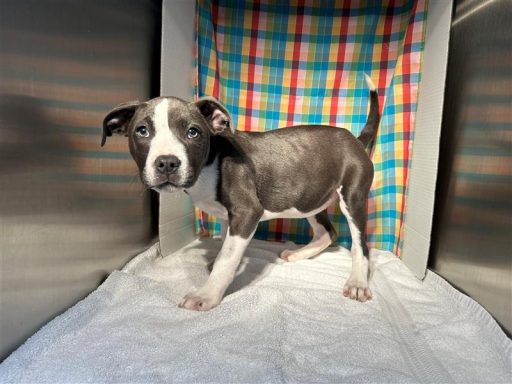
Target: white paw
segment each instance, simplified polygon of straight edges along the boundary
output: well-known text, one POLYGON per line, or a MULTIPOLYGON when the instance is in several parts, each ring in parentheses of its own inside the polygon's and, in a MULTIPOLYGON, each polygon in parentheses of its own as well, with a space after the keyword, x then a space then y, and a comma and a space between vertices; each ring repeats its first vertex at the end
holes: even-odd
POLYGON ((301 260, 304 258, 302 257, 293 251, 291 250, 285 250, 281 252, 280 257, 282 259, 286 261, 291 262, 301 260))
POLYGON ((179 304, 179 307, 191 310, 198 311, 207 311, 213 308, 219 304, 221 300, 216 298, 211 297, 199 294, 200 293, 190 293, 185 296, 179 304))
POLYGON ((343 289, 343 295, 351 299, 361 301, 359 302, 364 302, 372 299, 372 293, 368 285, 367 279, 361 278, 351 275, 347 281, 343 289))
POLYGON ((289 250, 285 250, 280 253, 280 258, 286 261, 292 261, 288 259, 292 254, 293 256, 293 252, 289 250))

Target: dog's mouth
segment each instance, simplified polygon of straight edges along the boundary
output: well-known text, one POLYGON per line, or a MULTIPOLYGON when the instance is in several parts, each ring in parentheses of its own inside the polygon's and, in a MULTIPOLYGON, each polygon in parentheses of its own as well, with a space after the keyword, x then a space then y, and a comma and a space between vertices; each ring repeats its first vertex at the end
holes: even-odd
POLYGON ((166 181, 156 185, 150 186, 150 189, 152 189, 158 192, 172 192, 180 190, 181 190, 185 187, 178 186, 174 184, 169 181, 166 181))
POLYGON ((158 184, 148 186, 149 189, 152 189, 158 192, 171 192, 180 191, 184 189, 189 188, 194 184, 192 178, 188 178, 182 182, 178 183, 173 182, 168 180, 162 182, 158 184))

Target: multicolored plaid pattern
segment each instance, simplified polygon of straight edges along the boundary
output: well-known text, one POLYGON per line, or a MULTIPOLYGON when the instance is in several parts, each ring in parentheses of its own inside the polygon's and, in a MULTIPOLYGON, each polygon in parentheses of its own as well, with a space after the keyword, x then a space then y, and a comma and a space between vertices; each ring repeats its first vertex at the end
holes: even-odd
MULTIPOLYGON (((426 0, 410 1, 332 1, 318 0, 272 1, 198 0, 196 13, 196 96, 211 95, 217 97, 230 111, 238 130, 263 131, 299 124, 323 124, 344 127, 358 135, 366 121, 370 97, 362 74, 368 73, 377 86, 382 117, 372 156, 375 169, 375 176, 368 203, 368 241, 371 246, 399 253, 400 235, 405 209, 406 188, 410 163, 426 15, 426 0)), ((256 236, 264 239, 307 243, 311 236, 307 220, 278 220, 260 223, 256 236)), ((338 243, 350 247, 350 235, 346 221, 338 207, 333 206, 328 212, 339 234, 338 243)), ((198 210, 196 226, 205 235, 219 234, 220 224, 213 218, 198 210)))

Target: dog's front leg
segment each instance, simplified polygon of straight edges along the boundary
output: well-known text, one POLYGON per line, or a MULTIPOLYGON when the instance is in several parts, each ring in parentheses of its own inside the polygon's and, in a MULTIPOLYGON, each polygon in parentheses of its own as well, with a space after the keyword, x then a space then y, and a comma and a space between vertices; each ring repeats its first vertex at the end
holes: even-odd
POLYGON ((212 271, 205 285, 195 292, 186 295, 178 306, 191 310, 202 311, 206 311, 218 305, 228 287, 232 282, 245 250, 254 234, 258 221, 251 223, 245 222, 246 230, 231 231, 232 222, 230 219, 230 224, 228 228, 225 240, 213 266, 212 271))
POLYGON ((226 220, 221 220, 221 237, 222 241, 224 241, 226 240, 228 225, 228 221, 226 220))

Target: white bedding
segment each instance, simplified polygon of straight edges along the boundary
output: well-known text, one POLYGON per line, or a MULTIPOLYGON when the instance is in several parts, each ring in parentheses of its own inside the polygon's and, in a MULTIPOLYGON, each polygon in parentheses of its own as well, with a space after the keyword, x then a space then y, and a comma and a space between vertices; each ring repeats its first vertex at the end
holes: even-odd
POLYGON ((316 258, 293 263, 284 263, 276 257, 284 245, 259 241, 252 242, 234 283, 220 306, 206 313, 191 312, 177 307, 179 300, 192 289, 200 286, 208 276, 207 263, 220 248, 220 240, 205 239, 194 242, 176 253, 162 258, 156 245, 135 258, 121 271, 116 271, 95 291, 82 301, 46 325, 0 365, 0 383, 142 382, 147 383, 281 383, 285 382, 326 383, 415 382, 512 383, 512 344, 485 310, 475 302, 454 289, 438 276, 429 272, 424 282, 418 281, 399 259, 390 253, 371 250, 376 269, 370 284, 374 297, 371 302, 361 303, 344 298, 340 291, 350 271, 350 253, 342 248, 331 248, 316 258))

